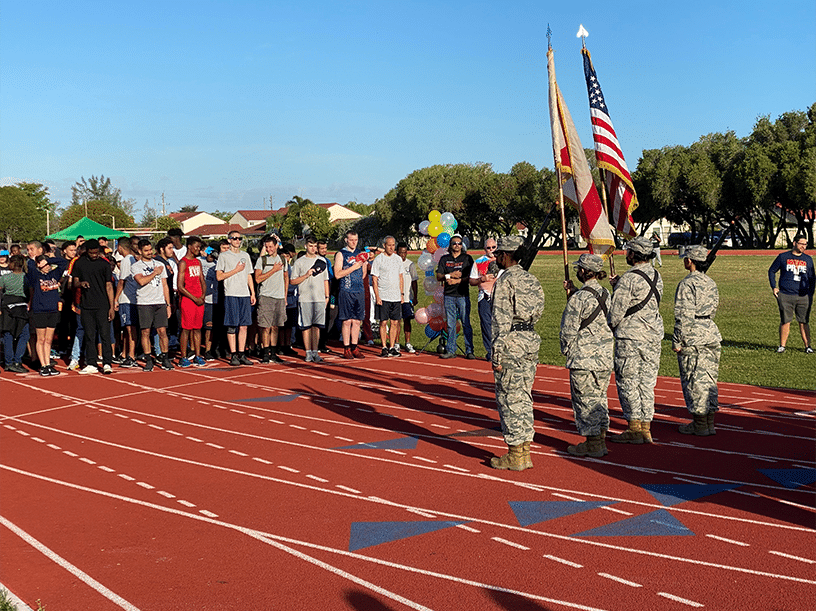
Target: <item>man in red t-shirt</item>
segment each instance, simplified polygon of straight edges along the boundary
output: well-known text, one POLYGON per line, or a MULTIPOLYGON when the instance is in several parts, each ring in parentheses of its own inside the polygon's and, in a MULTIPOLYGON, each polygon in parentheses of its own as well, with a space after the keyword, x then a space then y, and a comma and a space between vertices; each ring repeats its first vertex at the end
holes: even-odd
POLYGON ((202 240, 196 236, 188 237, 186 244, 187 248, 184 257, 179 261, 177 290, 180 296, 181 329, 180 338, 180 345, 181 357, 179 361, 179 367, 188 367, 192 364, 202 366, 206 363, 200 354, 201 348, 201 331, 205 309, 204 300, 206 292, 205 281, 201 264, 198 258, 202 245, 202 240), (187 357, 188 336, 191 340, 192 348, 194 354, 192 362, 187 357))

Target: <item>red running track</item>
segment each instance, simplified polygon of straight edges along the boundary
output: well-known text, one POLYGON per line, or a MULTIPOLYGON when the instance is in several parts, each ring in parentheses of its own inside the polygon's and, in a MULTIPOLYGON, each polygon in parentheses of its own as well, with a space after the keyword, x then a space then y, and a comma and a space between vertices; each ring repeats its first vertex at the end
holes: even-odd
MULTIPOLYGON (((94 609, 346 609, 369 610, 428 609, 810 609, 816 596, 814 413, 816 393, 722 384, 717 436, 703 438, 679 435, 677 425, 687 419, 677 379, 658 379, 654 446, 613 445, 605 459, 577 459, 565 454, 566 445, 580 440, 573 425, 566 369, 540 365, 535 385, 536 437, 533 447, 534 469, 519 473, 494 471, 485 465, 490 456, 504 451, 494 407, 492 377, 487 362, 442 361, 430 354, 380 360, 370 350, 364 362, 329 357, 323 366, 290 359, 285 365, 145 372, 119 369, 113 376, 1 376, 0 381, 0 581, 32 607, 38 599, 50 610, 94 609)), ((613 428, 622 429, 619 404, 610 388, 613 428)))

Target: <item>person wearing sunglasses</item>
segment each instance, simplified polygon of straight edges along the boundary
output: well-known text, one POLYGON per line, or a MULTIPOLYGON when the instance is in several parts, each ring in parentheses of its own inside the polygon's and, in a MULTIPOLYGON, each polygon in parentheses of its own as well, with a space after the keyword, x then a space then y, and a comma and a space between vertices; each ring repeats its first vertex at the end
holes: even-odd
POLYGON ((769 283, 777 302, 780 314, 779 339, 778 353, 784 354, 792 320, 796 317, 807 355, 814 353, 810 343, 809 317, 816 285, 813 259, 805 253, 807 246, 807 237, 803 234, 797 234, 794 239, 792 250, 779 254, 768 270, 769 283), (776 277, 779 271, 779 285, 777 288, 776 277))
POLYGON ((230 366, 251 365, 254 364, 245 354, 248 327, 252 324, 252 307, 256 302, 253 278, 250 273, 253 267, 250 256, 241 249, 243 238, 240 232, 234 230, 228 234, 229 248, 219 256, 216 266, 216 279, 224 282, 224 305, 225 309, 224 324, 227 330, 228 347, 231 353, 230 366))
POLYGON ((474 261, 469 280, 470 285, 479 287, 477 302, 483 343, 486 353, 486 360, 490 362, 492 349, 491 330, 492 303, 491 297, 498 270, 495 260, 495 253, 497 246, 496 240, 492 238, 486 238, 484 245, 485 254, 474 261))
POLYGON ((470 322, 470 309, 469 280, 473 263, 472 257, 464 252, 462 237, 458 234, 453 235, 449 244, 448 253, 440 258, 436 272, 436 279, 444 284, 444 304, 447 328, 447 339, 446 352, 441 354, 441 358, 448 359, 456 357, 457 341, 456 322, 460 320, 465 338, 465 350, 467 359, 475 359, 472 328, 470 322))

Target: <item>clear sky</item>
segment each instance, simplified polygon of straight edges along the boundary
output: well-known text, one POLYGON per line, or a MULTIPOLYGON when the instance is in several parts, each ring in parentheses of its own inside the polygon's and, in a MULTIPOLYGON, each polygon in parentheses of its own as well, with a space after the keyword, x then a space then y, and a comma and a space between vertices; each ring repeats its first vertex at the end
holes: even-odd
POLYGON ((444 1, 331 1, 165 0, 161 2, 1 0, 0 5, 0 177, 3 185, 24 181, 45 183, 54 199, 69 203, 71 185, 83 177, 107 175, 126 197, 136 199, 137 221, 145 202, 159 203, 164 192, 169 212, 193 203, 201 210, 259 208, 271 195, 274 209, 296 194, 320 202, 374 202, 414 169, 442 163, 485 162, 504 173, 520 160, 552 168, 552 149, 547 106, 546 29, 552 27, 558 81, 585 146, 592 146, 587 97, 577 32, 581 23, 589 32, 587 43, 630 169, 634 170, 643 149, 691 143, 706 133, 734 130, 741 137, 749 134, 758 116, 807 109, 816 99, 816 4, 813 0, 644 2, 444 1))

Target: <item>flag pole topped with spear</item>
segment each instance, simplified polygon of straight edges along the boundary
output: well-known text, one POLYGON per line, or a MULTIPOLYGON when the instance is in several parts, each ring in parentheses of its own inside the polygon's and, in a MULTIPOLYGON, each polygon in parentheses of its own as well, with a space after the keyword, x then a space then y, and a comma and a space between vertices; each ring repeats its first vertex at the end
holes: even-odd
MULTIPOLYGON (((564 277, 565 281, 569 280, 568 248, 566 230, 566 225, 564 204, 563 181, 557 152, 554 146, 554 163, 556 171, 559 191, 559 206, 562 236, 562 245, 564 272, 564 277)), ((553 52, 551 42, 552 31, 548 23, 547 33, 548 45, 548 69, 550 84, 550 109, 551 119, 553 114, 552 103, 552 87, 555 82, 554 65, 552 71, 549 70, 550 62, 553 52)))

